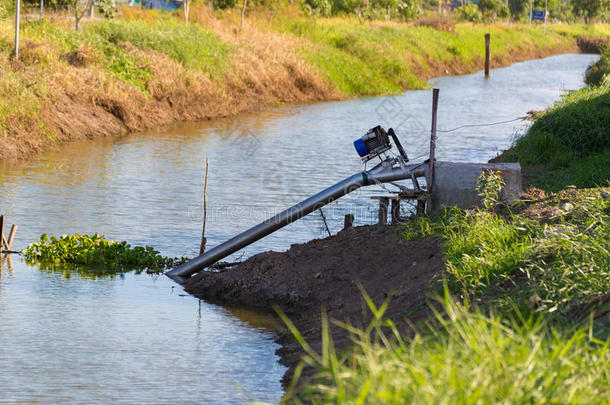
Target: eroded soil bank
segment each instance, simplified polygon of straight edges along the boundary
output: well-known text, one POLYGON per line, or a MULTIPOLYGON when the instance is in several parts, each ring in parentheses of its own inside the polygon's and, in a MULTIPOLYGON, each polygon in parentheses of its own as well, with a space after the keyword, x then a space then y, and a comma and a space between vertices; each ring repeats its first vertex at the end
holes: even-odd
MULTIPOLYGON (((93 22, 76 32, 64 21, 24 24, 19 61, 9 54, 9 46, 0 52, 0 68, 4 73, 0 79, 0 160, 22 158, 61 143, 75 140, 117 135, 150 129, 180 121, 194 121, 231 116, 260 109, 272 104, 314 102, 393 93, 424 86, 427 79, 445 75, 471 73, 483 67, 482 32, 490 29, 495 42, 492 54, 492 69, 517 62, 585 49, 588 43, 575 41, 587 30, 581 27, 556 27, 556 31, 541 39, 540 32, 524 27, 460 25, 451 32, 407 25, 388 24, 385 30, 333 20, 310 21, 298 16, 271 23, 263 18, 251 17, 248 24, 238 30, 230 20, 220 20, 202 9, 193 15, 193 24, 185 27, 172 17, 155 17, 146 12, 115 22, 93 22), (422 34, 434 41, 433 48, 420 46, 422 34), (353 42, 358 37, 353 49, 339 44, 353 42), (311 34, 299 33, 299 27, 311 34), (313 33, 324 32, 319 38, 313 33)), ((9 43, 12 37, 11 25, 3 22, 0 26, 0 40, 9 43)))
MULTIPOLYGON (((269 252, 258 254, 236 267, 219 273, 202 272, 194 276, 186 282, 184 290, 200 298, 233 305, 242 305, 270 309, 276 306, 287 314, 309 344, 319 351, 321 338, 321 309, 325 309, 331 324, 333 340, 339 349, 350 343, 349 336, 345 330, 333 324, 333 320, 360 325, 371 316, 363 299, 360 287, 369 295, 376 305, 380 305, 390 296, 391 300, 386 315, 393 320, 416 322, 429 314, 425 299, 432 278, 443 271, 444 266, 439 239, 431 238, 421 240, 407 241, 400 237, 397 229, 389 226, 363 226, 344 230, 331 237, 293 246, 285 253, 269 252)), ((278 338, 282 348, 278 351, 283 363, 293 367, 303 353, 299 345, 290 334, 278 338)), ((291 368, 284 378, 284 385, 290 382, 291 368)))

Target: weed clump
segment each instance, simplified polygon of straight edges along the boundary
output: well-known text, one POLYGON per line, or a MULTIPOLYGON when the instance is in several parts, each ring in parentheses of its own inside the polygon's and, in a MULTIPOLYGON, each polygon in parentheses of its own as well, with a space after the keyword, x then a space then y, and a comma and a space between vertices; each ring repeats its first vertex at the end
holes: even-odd
POLYGON ((353 345, 350 351, 337 353, 328 330, 328 321, 324 318, 321 354, 311 349, 288 320, 290 330, 303 345, 307 353, 294 374, 298 378, 304 366, 313 366, 317 372, 300 391, 295 392, 293 383, 287 394, 286 403, 337 403, 430 404, 434 403, 469 404, 494 403, 518 404, 561 403, 606 403, 610 373, 610 359, 609 342, 596 339, 584 327, 573 331, 561 331, 553 328, 540 319, 529 318, 512 320, 495 315, 488 316, 445 298, 443 313, 438 312, 431 323, 410 338, 405 336, 397 325, 384 317, 384 305, 377 307, 368 299, 367 302, 374 318, 363 330, 343 324, 352 334, 353 345))
POLYGON ((23 252, 26 261, 32 263, 40 263, 46 265, 60 265, 71 264, 115 272, 127 271, 135 269, 145 270, 149 273, 161 272, 185 261, 185 258, 169 258, 163 256, 153 248, 149 246, 142 247, 138 246, 132 247, 124 241, 120 242, 106 240, 103 235, 85 235, 75 234, 49 238, 47 234, 42 234, 39 242, 31 243, 23 252))

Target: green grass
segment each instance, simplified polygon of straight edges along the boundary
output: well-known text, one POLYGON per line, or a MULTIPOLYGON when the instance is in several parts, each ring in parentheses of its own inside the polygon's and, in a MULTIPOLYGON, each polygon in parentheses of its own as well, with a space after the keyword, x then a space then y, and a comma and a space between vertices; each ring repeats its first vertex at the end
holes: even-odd
POLYGON ((536 312, 547 312, 562 316, 583 304, 603 297, 610 289, 610 201, 602 197, 599 189, 587 189, 555 195, 545 202, 548 206, 547 212, 550 218, 543 224, 520 215, 501 216, 487 211, 473 211, 449 210, 437 217, 422 217, 405 224, 404 232, 407 239, 438 235, 446 240, 443 247, 448 277, 445 281, 453 293, 474 299, 485 298, 494 307, 508 313, 517 308, 521 313, 536 312), (564 203, 570 204, 567 209, 561 208, 564 203))
POLYGON ((147 83, 154 78, 150 69, 150 62, 144 55, 136 55, 124 45, 128 43, 143 51, 154 51, 165 55, 178 62, 188 69, 198 70, 207 74, 213 80, 222 81, 225 74, 231 70, 230 61, 230 47, 204 27, 194 24, 188 25, 167 16, 152 21, 134 20, 104 20, 84 26, 82 30, 77 32, 48 22, 31 22, 23 26, 23 36, 29 40, 47 44, 51 49, 44 62, 51 64, 63 53, 74 51, 85 45, 93 51, 96 61, 100 66, 121 80, 137 88, 146 94, 147 83))
POLYGON ((230 66, 228 58, 230 48, 209 31, 200 25, 194 24, 186 26, 181 22, 174 19, 166 18, 152 22, 137 20, 128 20, 106 21, 88 26, 86 33, 87 41, 108 52, 113 52, 124 43, 128 42, 140 49, 157 51, 166 54, 186 67, 196 69, 209 74, 211 78, 220 79, 228 71, 230 66))
POLYGON ((534 178, 533 185, 551 191, 557 191, 569 185, 580 187, 606 186, 610 184, 610 165, 607 164, 610 158, 610 85, 587 88, 569 94, 539 117, 525 135, 517 139, 513 146, 505 152, 502 159, 506 161, 517 161, 526 166, 542 166, 541 170, 533 169, 534 178))
POLYGON ((353 20, 330 19, 278 18, 273 25, 274 29, 307 39, 302 51, 303 58, 319 70, 323 76, 343 92, 350 95, 366 95, 396 93, 408 88, 412 89, 423 88, 426 84, 420 77, 446 74, 442 66, 458 65, 461 71, 472 71, 480 68, 484 49, 483 35, 490 31, 493 39, 493 55, 499 59, 510 60, 512 51, 517 54, 533 49, 552 50, 573 42, 575 37, 589 31, 605 34, 610 33, 606 26, 592 27, 573 26, 569 29, 559 26, 551 28, 546 36, 541 29, 525 26, 513 27, 460 24, 456 25, 453 32, 442 31, 426 26, 400 25, 362 25, 353 20))
POLYGON ((605 83, 610 85, 610 46, 606 46, 602 51, 599 60, 595 63, 586 71, 585 80, 586 83, 591 86, 599 86, 605 83))
POLYGON ((43 115, 43 111, 53 110, 53 105, 64 90, 78 100, 108 98, 122 102, 128 101, 130 108, 141 108, 142 96, 150 98, 150 87, 165 89, 168 83, 175 83, 177 88, 186 89, 194 77, 201 77, 201 72, 210 78, 210 87, 222 87, 227 74, 231 72, 231 46, 222 41, 208 29, 198 24, 186 25, 168 14, 162 14, 153 21, 133 20, 98 21, 86 24, 78 31, 74 31, 70 21, 45 22, 33 21, 24 21, 21 26, 20 62, 14 63, 12 59, 13 45, 13 28, 9 21, 0 21, 0 92, 0 137, 29 137, 26 144, 45 145, 59 134, 51 132, 43 115), (87 57, 87 64, 76 69, 67 67, 66 53, 83 50, 87 57), (165 59, 176 64, 164 63, 165 59))
MULTIPOLYGON (((309 347, 303 363, 315 367, 318 373, 305 387, 296 393, 292 386, 285 403, 343 404, 599 404, 608 403, 610 380, 610 360, 609 341, 596 340, 585 327, 572 331, 558 331, 541 321, 530 318, 514 322, 495 315, 487 316, 446 299, 444 314, 437 314, 435 324, 411 338, 405 338, 394 324, 383 318, 383 309, 368 303, 376 318, 363 330, 352 329, 354 344, 351 350, 343 354, 336 354, 326 327, 324 331, 322 354, 315 353, 309 347)), ((293 333, 298 336, 298 332, 292 327, 293 333)))
POLYGON ((403 225, 403 234, 408 240, 433 235, 446 239, 443 245, 447 273, 437 280, 439 296, 445 296, 440 309, 433 310, 435 316, 424 325, 416 325, 414 336, 384 317, 387 302, 377 308, 364 293, 365 299, 373 315, 371 323, 363 330, 340 324, 351 332, 354 345, 338 353, 334 349, 327 325, 323 324, 322 352, 317 354, 302 339, 292 324, 284 317, 290 330, 304 347, 306 354, 296 373, 297 378, 306 364, 316 369, 315 377, 297 390, 296 379, 288 393, 287 403, 300 403, 465 404, 498 403, 515 404, 576 403, 607 404, 610 400, 610 324, 606 315, 610 308, 610 200, 603 198, 599 189, 569 191, 551 196, 532 207, 547 214, 544 223, 513 213, 499 214, 481 210, 467 212, 457 209, 448 210, 436 217, 420 217, 403 225), (457 303, 451 297, 462 297, 464 304, 457 303))

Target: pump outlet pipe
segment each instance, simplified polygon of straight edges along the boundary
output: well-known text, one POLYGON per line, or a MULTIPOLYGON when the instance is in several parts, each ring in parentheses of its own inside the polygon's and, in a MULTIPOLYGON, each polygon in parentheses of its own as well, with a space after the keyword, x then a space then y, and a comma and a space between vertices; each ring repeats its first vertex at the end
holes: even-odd
POLYGON ((182 284, 187 278, 218 261, 287 225, 339 198, 364 186, 407 179, 413 176, 425 176, 427 169, 427 163, 410 165, 401 165, 394 167, 395 160, 390 159, 379 164, 369 171, 357 173, 330 187, 302 201, 282 212, 247 230, 227 241, 213 248, 201 255, 169 271, 165 275, 182 284))

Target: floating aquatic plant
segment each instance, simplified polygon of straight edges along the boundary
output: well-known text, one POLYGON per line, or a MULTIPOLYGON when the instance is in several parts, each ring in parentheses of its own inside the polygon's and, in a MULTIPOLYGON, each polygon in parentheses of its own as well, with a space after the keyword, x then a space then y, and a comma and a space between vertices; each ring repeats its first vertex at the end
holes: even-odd
POLYGON ((187 258, 171 258, 163 256, 151 246, 137 246, 133 247, 125 241, 121 242, 106 240, 104 236, 96 233, 91 235, 72 234, 59 237, 50 237, 46 234, 42 234, 39 242, 31 243, 23 252, 26 262, 53 265, 73 264, 96 269, 101 269, 116 272, 136 269, 145 270, 150 273, 161 272, 176 265, 184 262, 187 258))

